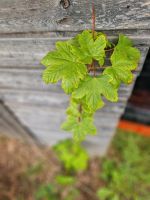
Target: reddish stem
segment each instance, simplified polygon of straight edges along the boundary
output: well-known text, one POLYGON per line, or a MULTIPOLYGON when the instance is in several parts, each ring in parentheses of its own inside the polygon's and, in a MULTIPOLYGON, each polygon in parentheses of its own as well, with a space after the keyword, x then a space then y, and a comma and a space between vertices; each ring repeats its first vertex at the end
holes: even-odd
POLYGON ((109 49, 105 49, 106 52, 111 51, 115 50, 113 49, 115 48, 111 48, 109 49))
MULTIPOLYGON (((95 40, 95 23, 96 19, 95 14, 95 9, 94 0, 92 0, 92 32, 93 40, 95 40)), ((92 66, 91 64, 92 68, 94 68, 94 78, 96 75, 96 71, 94 63, 94 59, 92 62, 92 66)))
POLYGON ((95 9, 94 0, 92 2, 92 30, 93 40, 95 37, 95 23, 96 19, 95 14, 95 9))
POLYGON ((104 69, 110 67, 108 66, 103 66, 99 67, 101 66, 97 67, 94 67, 94 68, 92 66, 88 67, 89 72, 90 71, 94 71, 94 69, 104 69))
MULTIPOLYGON (((82 104, 80 104, 79 107, 79 112, 82 113, 82 104)), ((81 122, 81 117, 78 117, 78 122, 81 122)))

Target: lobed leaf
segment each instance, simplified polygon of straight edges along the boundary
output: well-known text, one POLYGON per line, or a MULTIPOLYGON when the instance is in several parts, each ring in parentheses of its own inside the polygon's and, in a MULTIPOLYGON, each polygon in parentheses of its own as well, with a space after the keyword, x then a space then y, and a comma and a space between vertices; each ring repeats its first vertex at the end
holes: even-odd
POLYGON ((107 68, 105 69, 103 74, 107 74, 111 76, 112 78, 112 84, 116 86, 118 88, 121 82, 128 84, 131 83, 133 79, 133 75, 131 71, 136 69, 137 66, 140 58, 140 54, 139 50, 133 47, 132 48, 132 43, 130 39, 125 36, 121 34, 119 37, 119 39, 118 44, 117 44, 111 57, 111 59, 112 67, 107 68))
POLYGON ((47 67, 44 71, 43 74, 43 78, 44 82, 48 84, 51 83, 55 83, 60 80, 62 80, 62 87, 66 93, 71 93, 75 87, 76 88, 77 88, 80 82, 80 80, 84 79, 84 78, 87 73, 87 69, 84 63, 81 63, 77 57, 71 52, 71 45, 68 43, 70 42, 57 42, 57 50, 49 53, 45 56, 41 62, 41 63, 47 67))
POLYGON ((114 88, 110 82, 112 78, 110 76, 106 75, 100 75, 96 77, 90 77, 88 74, 84 80, 83 80, 79 86, 79 88, 74 91, 73 94, 73 98, 78 99, 84 99, 85 102, 88 107, 91 111, 94 111, 104 106, 104 103, 101 96, 104 95, 106 99, 107 99, 113 102, 116 102, 118 99, 117 89, 115 87, 114 88))
POLYGON ((74 136, 75 141, 80 141, 84 140, 87 134, 92 134, 90 135, 96 134, 96 128, 94 124, 93 123, 93 118, 89 117, 84 118, 79 121, 78 118, 71 116, 70 115, 67 119, 67 121, 63 124, 62 125, 62 129, 64 129, 66 131, 71 131, 73 134, 73 138, 74 136))
POLYGON ((101 34, 97 35, 97 37, 95 41, 93 40, 92 33, 90 31, 86 30, 87 31, 84 31, 80 34, 78 36, 76 40, 77 41, 79 45, 77 46, 72 46, 72 51, 76 56, 80 58, 80 60, 87 64, 91 64, 93 59, 97 60, 100 64, 101 65, 105 64, 104 63, 105 54, 105 50, 104 50, 107 44, 106 36, 103 34, 101 34))

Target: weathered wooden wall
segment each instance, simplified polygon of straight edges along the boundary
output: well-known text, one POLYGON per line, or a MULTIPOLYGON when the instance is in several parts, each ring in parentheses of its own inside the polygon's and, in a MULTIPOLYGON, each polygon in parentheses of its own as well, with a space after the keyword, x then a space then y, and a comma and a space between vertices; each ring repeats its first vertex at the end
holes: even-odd
MULTIPOLYGON (((68 98, 61 90, 59 84, 46 86, 41 82, 41 75, 43 68, 40 64, 41 58, 50 50, 54 49, 55 42, 58 40, 65 40, 72 37, 78 32, 86 28, 91 28, 91 0, 74 0, 70 1, 70 6, 62 4, 63 1, 57 0, 0 0, 0 97, 13 112, 22 124, 29 128, 39 139, 43 143, 53 144, 57 141, 66 137, 72 136, 60 130, 60 124, 65 120, 65 109, 68 103, 68 98)), ((96 12, 96 26, 97 30, 102 30, 107 33, 110 39, 115 39, 119 33, 124 33, 134 40, 135 45, 140 49, 142 56, 138 69, 135 73, 135 78, 141 70, 150 44, 150 4, 149 0, 112 0, 105 1, 95 0, 96 12)), ((97 112, 95 119, 96 126, 98 127, 98 134, 94 137, 88 137, 86 143, 91 153, 104 153, 114 133, 119 118, 123 112, 128 98, 132 90, 133 85, 127 87, 122 85, 120 92, 120 99, 118 103, 108 103, 102 110, 97 112)))
MULTIPOLYGON (((32 32, 55 31, 75 31, 80 30, 91 27, 91 6, 92 0, 66 0, 62 1, 58 0, 19 0, 1 0, 0 3, 1 12, 0 15, 1 19, 0 24, 0 28, 2 33, 17 33, 32 32), (70 2, 70 6, 67 8, 63 7, 63 3, 59 2, 66 2, 70 2)), ((147 29, 150 24, 149 17, 149 8, 150 4, 149 0, 106 0, 95 0, 96 14, 96 21, 97 29, 107 30, 126 29, 147 29)))
POLYGON ((0 134, 5 135, 9 137, 14 137, 18 139, 22 139, 22 138, 27 142, 34 143, 38 143, 38 142, 37 138, 33 135, 32 134, 26 127, 21 124, 19 120, 15 117, 13 112, 1 101, 0 102, 0 129, 1 133, 0 134))

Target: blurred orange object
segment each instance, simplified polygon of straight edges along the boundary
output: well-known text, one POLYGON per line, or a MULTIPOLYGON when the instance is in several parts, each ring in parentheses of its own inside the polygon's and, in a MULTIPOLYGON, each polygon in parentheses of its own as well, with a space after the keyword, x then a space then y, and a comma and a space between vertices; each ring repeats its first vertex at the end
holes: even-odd
POLYGON ((148 125, 141 124, 139 123, 133 122, 126 120, 120 120, 119 125, 118 123, 118 128, 128 131, 131 131, 136 133, 139 134, 146 136, 149 136, 150 138, 150 126, 148 125))

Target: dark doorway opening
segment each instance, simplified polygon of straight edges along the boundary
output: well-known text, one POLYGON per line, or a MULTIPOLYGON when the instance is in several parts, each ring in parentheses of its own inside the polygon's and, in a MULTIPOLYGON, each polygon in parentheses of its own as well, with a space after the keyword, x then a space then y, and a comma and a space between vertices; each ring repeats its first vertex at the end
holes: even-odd
POLYGON ((128 102, 125 112, 122 117, 122 119, 128 120, 145 124, 150 125, 150 49, 149 49, 142 71, 140 75, 137 79, 134 87, 133 92, 128 102))

